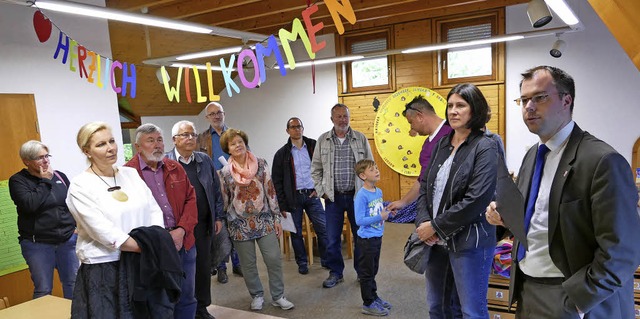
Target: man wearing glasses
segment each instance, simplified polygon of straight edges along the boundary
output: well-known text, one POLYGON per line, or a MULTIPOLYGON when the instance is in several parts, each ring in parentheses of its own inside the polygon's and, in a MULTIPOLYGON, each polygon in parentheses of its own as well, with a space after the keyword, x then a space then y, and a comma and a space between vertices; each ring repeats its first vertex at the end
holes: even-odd
POLYGON ((279 206, 283 214, 287 212, 291 213, 297 231, 291 234, 292 244, 299 273, 303 275, 309 273, 307 255, 302 235, 302 222, 304 211, 308 215, 318 236, 318 243, 322 265, 325 266, 326 235, 325 230, 326 225, 325 212, 314 186, 314 182, 311 176, 311 161, 316 143, 316 140, 303 136, 304 128, 301 120, 295 116, 287 121, 286 131, 290 137, 285 145, 276 152, 273 162, 272 179, 276 190, 279 206))
POLYGON ((202 152, 207 153, 213 160, 213 164, 216 170, 220 170, 224 166, 219 157, 223 157, 225 161, 229 159, 229 154, 225 153, 220 146, 220 136, 227 130, 227 126, 225 124, 225 113, 222 105, 216 102, 210 102, 205 108, 205 117, 211 125, 208 130, 200 134, 197 141, 198 145, 198 149, 202 152))
MULTIPOLYGON (((636 208, 638 197, 628 162, 610 146, 580 128, 572 119, 575 97, 575 86, 573 78, 563 70, 548 66, 539 66, 524 72, 520 87, 520 97, 515 102, 521 109, 523 120, 528 129, 539 137, 540 142, 526 153, 519 171, 517 185, 525 200, 524 212, 500 212, 513 214, 507 227, 524 227, 527 245, 522 245, 516 240, 514 245, 509 304, 517 301, 516 318, 555 318, 559 319, 582 318, 634 318, 634 273, 640 261, 640 220, 636 208), (523 223, 513 223, 514 218, 523 215, 523 223)), ((486 209, 486 218, 493 225, 505 225, 496 208, 496 203, 492 202, 486 209)))
POLYGON ((202 152, 195 151, 197 134, 193 123, 188 121, 179 121, 172 127, 172 135, 175 146, 173 150, 166 153, 167 157, 180 163, 187 173, 188 178, 195 190, 198 215, 198 221, 194 229, 195 245, 197 250, 195 276, 195 295, 197 302, 196 314, 195 318, 211 319, 215 318, 205 309, 211 304, 211 256, 212 236, 219 233, 222 227, 223 205, 218 177, 210 157, 202 152))
MULTIPOLYGON (((205 117, 210 124, 209 129, 199 135, 197 139, 197 149, 209 155, 213 161, 213 164, 216 171, 220 170, 229 158, 229 154, 223 151, 220 142, 220 137, 228 128, 225 123, 225 114, 222 104, 215 102, 210 102, 205 108, 205 117)), ((228 282, 227 268, 226 263, 229 259, 225 257, 226 261, 224 260, 218 265, 213 265, 217 268, 211 271, 212 276, 217 274, 217 281, 223 284, 228 282)), ((233 273, 239 276, 243 276, 240 266, 239 258, 234 248, 230 254, 233 267, 233 273)))

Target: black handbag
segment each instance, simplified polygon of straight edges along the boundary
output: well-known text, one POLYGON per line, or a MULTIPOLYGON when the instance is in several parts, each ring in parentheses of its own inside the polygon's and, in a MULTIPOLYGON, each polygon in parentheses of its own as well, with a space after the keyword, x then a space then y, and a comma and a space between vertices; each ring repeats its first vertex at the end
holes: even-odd
POLYGON ((429 256, 431 246, 427 245, 423 241, 419 239, 418 235, 414 230, 409 237, 404 247, 404 262, 407 267, 414 272, 421 274, 425 273, 429 256))

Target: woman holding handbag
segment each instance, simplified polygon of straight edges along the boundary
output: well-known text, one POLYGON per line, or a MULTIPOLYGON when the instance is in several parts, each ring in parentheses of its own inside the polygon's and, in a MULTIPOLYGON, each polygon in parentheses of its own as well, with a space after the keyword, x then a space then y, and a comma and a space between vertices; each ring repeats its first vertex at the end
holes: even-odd
MULTIPOLYGON (((495 193, 498 155, 496 143, 484 134, 483 129, 487 120, 489 105, 479 89, 471 84, 459 84, 450 91, 447 97, 446 119, 453 130, 450 134, 441 139, 433 151, 430 164, 421 183, 416 224, 418 237, 431 247, 425 273, 427 284, 427 299, 430 309, 430 319, 452 318, 452 292, 456 290, 464 319, 488 319, 487 300, 488 281, 495 244, 495 227, 489 224, 483 216, 485 208, 490 202, 495 193)), ((407 112, 417 112, 410 108, 407 112)))

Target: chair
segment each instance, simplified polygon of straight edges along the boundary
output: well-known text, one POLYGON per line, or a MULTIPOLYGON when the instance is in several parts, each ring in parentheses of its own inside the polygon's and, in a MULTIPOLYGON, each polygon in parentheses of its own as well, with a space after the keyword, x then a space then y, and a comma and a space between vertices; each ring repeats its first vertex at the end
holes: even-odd
MULTIPOLYGON (((317 237, 310 221, 306 213, 304 213, 302 223, 302 235, 304 239, 307 253, 308 257, 308 264, 311 265, 313 264, 313 255, 314 239, 317 243, 317 237)), ((283 255, 285 256, 286 260, 290 260, 292 248, 291 243, 291 234, 287 231, 283 231, 283 240, 281 241, 282 251, 283 255)))
POLYGON ((346 241, 347 256, 349 259, 353 258, 354 254, 353 233, 352 235, 351 229, 351 225, 347 216, 347 214, 345 211, 344 216, 343 236, 343 240, 346 241))
POLYGON ((9 302, 8 297, 4 297, 0 298, 0 309, 4 309, 9 307, 10 306, 9 302))
MULTIPOLYGON (((302 229, 302 235, 305 241, 305 244, 308 257, 308 265, 313 265, 313 256, 314 239, 317 245, 317 236, 309 219, 306 213, 303 214, 302 229)), ((347 216, 346 211, 344 214, 344 222, 342 235, 347 247, 347 258, 350 259, 354 257, 354 252, 353 235, 351 231, 351 225, 347 216)), ((291 253, 292 249, 290 232, 283 231, 283 237, 281 241, 281 250, 286 260, 291 260, 291 253)), ((324 208, 324 199, 321 199, 321 202, 324 208)))

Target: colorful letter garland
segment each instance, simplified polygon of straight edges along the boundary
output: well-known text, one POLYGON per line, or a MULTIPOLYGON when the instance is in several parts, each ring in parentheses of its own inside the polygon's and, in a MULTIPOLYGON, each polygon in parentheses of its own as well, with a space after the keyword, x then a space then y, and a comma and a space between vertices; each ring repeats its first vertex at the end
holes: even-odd
MULTIPOLYGON (((58 28, 59 34, 57 47, 53 57, 56 61, 60 56, 62 64, 68 64, 71 72, 77 72, 81 78, 86 78, 87 82, 93 83, 98 87, 103 89, 110 86, 113 91, 125 97, 128 91, 131 98, 136 98, 136 69, 135 65, 107 58, 87 49, 74 40, 70 38, 58 28), (122 70, 121 86, 117 86, 115 76, 115 68, 122 70)), ((234 92, 240 94, 240 87, 233 81, 232 74, 235 65, 241 84, 246 88, 254 88, 267 81, 264 59, 273 55, 279 68, 281 76, 286 76, 286 68, 278 45, 278 41, 274 35, 270 35, 266 40, 266 47, 261 43, 256 44, 255 49, 244 49, 238 55, 232 54, 227 64, 221 57, 220 65, 228 96, 232 97, 234 92), (244 71, 246 67, 243 62, 247 59, 252 66, 253 74, 245 75, 244 71)), ((323 23, 313 24, 311 17, 319 9, 315 3, 302 11, 302 21, 296 17, 292 22, 291 30, 279 29, 278 36, 291 70, 295 69, 296 61, 290 46, 290 41, 302 40, 309 59, 315 59, 315 54, 326 46, 325 41, 317 43, 316 34, 325 27, 323 23)), ((183 68, 179 66, 175 80, 175 86, 171 86, 167 71, 163 65, 161 71, 165 92, 169 101, 180 102, 180 89, 184 72, 184 87, 187 100, 190 104, 192 100, 189 83, 191 70, 195 81, 197 103, 217 101, 221 98, 213 92, 213 80, 211 63, 207 61, 206 66, 208 97, 202 94, 203 90, 198 70, 195 66, 183 68)), ((339 33, 344 34, 344 27, 340 17, 343 16, 349 23, 354 24, 356 20, 355 14, 349 0, 324 0, 339 33)), ((34 29, 38 38, 41 43, 48 41, 52 32, 52 22, 39 10, 34 13, 34 29)))

